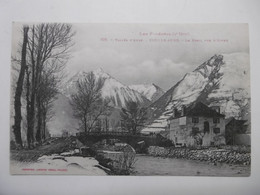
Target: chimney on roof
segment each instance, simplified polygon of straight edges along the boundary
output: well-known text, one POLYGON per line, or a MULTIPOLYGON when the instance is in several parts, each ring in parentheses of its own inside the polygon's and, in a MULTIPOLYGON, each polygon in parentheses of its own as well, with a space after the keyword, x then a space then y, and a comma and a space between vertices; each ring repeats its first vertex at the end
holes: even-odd
POLYGON ((186 106, 184 104, 181 108, 181 116, 185 116, 186 112, 186 106))

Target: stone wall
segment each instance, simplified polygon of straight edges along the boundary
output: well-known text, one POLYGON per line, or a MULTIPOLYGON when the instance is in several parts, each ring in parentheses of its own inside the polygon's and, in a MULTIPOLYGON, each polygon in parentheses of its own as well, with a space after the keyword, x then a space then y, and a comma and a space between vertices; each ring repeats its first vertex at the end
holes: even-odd
POLYGON ((220 163, 239 164, 247 165, 251 164, 251 156, 250 152, 240 152, 232 150, 226 149, 211 148, 203 149, 178 148, 174 148, 174 147, 167 148, 155 146, 150 146, 148 149, 148 154, 154 156, 166 157, 175 158, 180 158, 194 160, 211 162, 215 164, 218 162, 220 163))

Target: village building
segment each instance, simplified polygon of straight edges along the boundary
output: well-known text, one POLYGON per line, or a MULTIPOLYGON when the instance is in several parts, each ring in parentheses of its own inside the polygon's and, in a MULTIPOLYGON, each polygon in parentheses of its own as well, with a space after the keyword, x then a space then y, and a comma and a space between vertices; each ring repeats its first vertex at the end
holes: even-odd
POLYGON ((176 146, 196 146, 200 145, 202 146, 221 145, 225 145, 225 115, 219 113, 220 109, 216 107, 210 108, 204 104, 199 102, 186 107, 182 105, 181 110, 174 109, 173 114, 168 120, 169 138, 173 141, 176 146))
POLYGON ((250 128, 249 124, 247 120, 238 120, 233 117, 231 117, 225 120, 226 124, 225 126, 226 132, 225 136, 226 138, 226 144, 229 145, 251 145, 251 135, 250 128))

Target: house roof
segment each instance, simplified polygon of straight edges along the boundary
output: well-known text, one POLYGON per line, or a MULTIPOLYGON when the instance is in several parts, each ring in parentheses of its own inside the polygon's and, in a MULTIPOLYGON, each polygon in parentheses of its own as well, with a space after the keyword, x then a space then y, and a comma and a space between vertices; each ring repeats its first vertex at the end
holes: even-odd
POLYGON ((229 125, 232 121, 235 125, 239 126, 248 125, 246 124, 247 120, 238 120, 233 117, 231 117, 225 120, 225 125, 229 125))
POLYGON ((226 118, 225 120, 225 124, 226 126, 229 122, 230 124, 230 120, 231 121, 235 118, 233 117, 228 117, 230 118, 226 118))
MULTIPOLYGON (((192 104, 186 108, 185 107, 185 112, 184 116, 198 116, 215 117, 225 117, 225 115, 221 114, 214 110, 210 108, 206 105, 201 102, 197 102, 197 103, 192 104)), ((179 118, 182 117, 180 111, 177 111, 176 115, 174 118, 173 116, 169 118, 170 120, 175 118, 179 118)))

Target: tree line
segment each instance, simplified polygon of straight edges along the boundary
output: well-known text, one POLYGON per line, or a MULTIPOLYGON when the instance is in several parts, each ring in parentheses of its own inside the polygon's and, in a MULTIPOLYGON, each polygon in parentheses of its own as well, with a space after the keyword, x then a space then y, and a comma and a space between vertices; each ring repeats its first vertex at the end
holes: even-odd
MULTIPOLYGON (((76 82, 76 93, 72 94, 70 103, 71 103, 74 112, 74 116, 80 121, 80 126, 82 131, 86 132, 100 131, 102 124, 101 119, 105 122, 103 130, 104 129, 108 130, 109 122, 111 119, 110 117, 112 112, 115 111, 112 101, 108 98, 103 99, 102 94, 102 89, 104 85, 105 81, 103 78, 97 78, 93 72, 86 73, 83 78, 79 78, 76 82)), ((117 120, 120 122, 120 127, 121 131, 127 131, 132 134, 136 134, 140 133, 141 128, 143 128, 145 123, 147 119, 147 110, 136 102, 128 101, 124 107, 120 109, 120 115, 117 120)))
POLYGON ((45 23, 34 25, 25 25, 22 30, 23 38, 19 57, 12 57, 12 60, 15 65, 15 69, 17 70, 18 76, 14 91, 14 120, 13 131, 16 143, 20 147, 24 146, 21 134, 22 129, 21 125, 22 121, 26 124, 26 133, 28 148, 32 148, 35 142, 40 143, 46 139, 47 129, 46 125, 53 115, 53 103, 59 91, 58 89, 64 74, 63 70, 70 56, 70 48, 74 45, 72 40, 75 33, 72 29, 72 25, 55 23, 51 24, 45 23), (22 106, 25 106, 26 110, 26 116, 23 116, 22 111, 22 106))
MULTIPOLYGON (((54 116, 53 103, 57 96, 61 82, 64 76, 64 68, 70 57, 70 49, 73 45, 73 37, 75 34, 70 24, 48 23, 43 23, 22 26, 22 44, 20 45, 18 55, 12 57, 12 62, 16 71, 17 79, 14 86, 14 124, 12 128, 17 146, 23 148, 25 144, 22 138, 22 124, 24 125, 26 133, 26 141, 28 148, 33 148, 36 142, 40 144, 46 139, 47 131, 47 122, 54 116)), ((100 125, 100 120, 102 117, 106 119, 106 123, 108 123, 108 118, 113 110, 113 105, 109 99, 103 99, 101 93, 105 80, 101 78, 96 78, 92 71, 83 78, 79 78, 76 84, 76 93, 71 95, 70 102, 74 111, 74 116, 78 119, 82 129, 86 132, 94 131, 100 125)), ((134 134, 138 133, 145 123, 146 117, 146 109, 142 108, 137 102, 128 102, 125 108, 122 108, 118 119, 121 123, 121 128, 134 134)))

